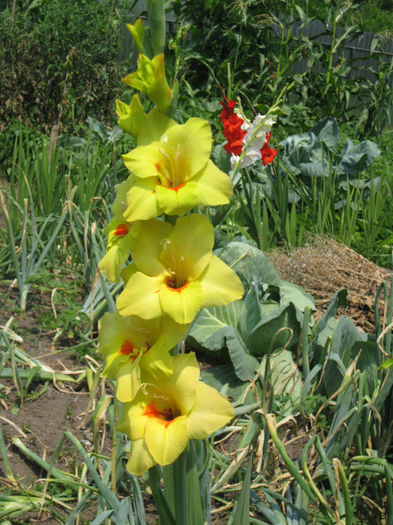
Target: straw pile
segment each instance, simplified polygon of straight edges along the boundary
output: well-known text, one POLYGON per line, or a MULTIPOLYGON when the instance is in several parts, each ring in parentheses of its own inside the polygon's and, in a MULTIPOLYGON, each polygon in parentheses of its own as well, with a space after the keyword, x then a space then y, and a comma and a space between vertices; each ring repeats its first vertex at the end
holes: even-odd
MULTIPOLYGON (((287 253, 280 250, 274 250, 267 254, 281 278, 301 286, 314 297, 317 309, 317 320, 326 309, 334 293, 340 289, 344 288, 348 290, 349 305, 345 312, 341 312, 351 318, 357 326, 367 332, 374 332, 375 327, 374 306, 376 292, 380 284, 384 281, 390 283, 391 271, 376 265, 344 245, 332 239, 318 236, 311 236, 306 245, 287 253)), ((378 308, 380 315, 384 315, 385 302, 382 293, 378 308)))

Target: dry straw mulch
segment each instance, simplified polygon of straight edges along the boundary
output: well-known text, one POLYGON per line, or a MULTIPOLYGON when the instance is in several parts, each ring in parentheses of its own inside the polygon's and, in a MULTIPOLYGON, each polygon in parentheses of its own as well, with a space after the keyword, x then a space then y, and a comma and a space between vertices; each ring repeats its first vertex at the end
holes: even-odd
MULTIPOLYGON (((367 332, 373 332, 375 327, 374 306, 376 292, 380 284, 384 281, 390 282, 392 272, 373 263, 346 246, 332 239, 318 236, 311 236, 305 246, 297 248, 290 252, 284 252, 280 250, 274 250, 267 254, 281 278, 301 286, 314 297, 317 309, 317 318, 319 318, 326 309, 334 293, 345 287, 348 291, 349 304, 345 314, 352 319, 357 326, 367 332)), ((383 317, 385 305, 382 293, 379 305, 379 313, 383 317)))

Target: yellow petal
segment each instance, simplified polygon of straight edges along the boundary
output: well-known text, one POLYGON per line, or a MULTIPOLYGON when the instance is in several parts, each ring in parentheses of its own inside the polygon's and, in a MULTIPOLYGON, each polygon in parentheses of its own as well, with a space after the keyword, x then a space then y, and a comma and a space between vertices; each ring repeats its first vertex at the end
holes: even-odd
POLYGON ((140 390, 134 398, 132 402, 125 403, 122 407, 122 415, 117 427, 119 431, 124 433, 131 439, 136 440, 144 437, 147 418, 144 414, 145 411, 150 399, 145 396, 140 390))
POLYGON ((132 263, 123 268, 121 272, 121 276, 125 283, 127 283, 131 277, 133 275, 138 272, 138 269, 136 265, 132 263))
POLYGON ((139 223, 130 223, 125 221, 123 217, 113 217, 111 221, 104 227, 103 233, 107 234, 108 238, 107 249, 115 245, 121 244, 124 251, 127 251, 127 244, 122 242, 127 236, 131 237, 136 235, 137 228, 134 227, 139 223))
POLYGON ((159 335, 156 341, 149 351, 144 354, 140 362, 140 367, 154 379, 154 380, 163 376, 169 376, 173 374, 173 369, 172 358, 168 352, 185 337, 190 325, 181 325, 174 322, 168 315, 164 315, 150 322, 157 321, 159 324, 159 335))
POLYGON ((140 146, 123 156, 124 164, 136 177, 143 178, 156 177, 163 186, 175 188, 192 180, 208 163, 212 139, 209 123, 201 119, 191 118, 186 123, 167 126, 167 128, 159 140, 144 146, 140 146))
POLYGON ((146 423, 145 440, 147 448, 151 455, 158 464, 163 465, 167 465, 173 463, 180 455, 186 447, 188 442, 187 427, 187 416, 179 416, 171 421, 167 421, 157 418, 149 418, 146 423))
POLYGON ((128 462, 126 467, 128 471, 132 474, 138 475, 142 475, 145 471, 157 464, 156 463, 147 448, 144 439, 139 439, 131 442, 131 450, 128 462))
POLYGON ((116 244, 109 248, 103 258, 99 261, 98 267, 107 278, 109 280, 113 282, 118 282, 120 279, 120 270, 122 266, 126 261, 128 257, 128 252, 124 250, 120 244, 116 244))
POLYGON ((186 123, 171 127, 164 134, 161 138, 162 148, 168 156, 172 158, 176 163, 177 169, 182 172, 183 182, 190 180, 195 175, 201 171, 205 166, 209 158, 212 144, 212 136, 209 123, 205 120, 198 118, 191 118, 186 123))
POLYGON ((193 181, 185 183, 178 187, 168 187, 160 185, 156 185, 156 197, 158 205, 161 211, 169 215, 182 215, 189 210, 196 206, 198 202, 198 189, 197 184, 193 181))
POLYGON ((161 346, 155 346, 145 353, 140 363, 141 373, 141 382, 146 382, 152 377, 154 381, 156 377, 169 376, 173 373, 172 357, 167 349, 161 346))
POLYGON ((203 439, 219 429, 229 422, 234 416, 234 410, 230 402, 215 389, 199 381, 197 389, 195 404, 188 418, 188 433, 190 439, 203 439))
POLYGON ((139 96, 135 94, 132 99, 130 105, 125 104, 119 100, 116 100, 116 112, 119 118, 118 121, 119 126, 125 131, 130 134, 136 139, 137 139, 140 130, 146 127, 146 119, 147 117, 144 111, 140 102, 139 96))
MULTIPOLYGON (((130 318, 125 318, 116 313, 105 313, 99 323, 99 350, 104 356, 106 365, 102 375, 110 379, 115 378, 118 372, 118 368, 128 361, 129 357, 120 353, 122 346, 125 341, 130 341, 130 338, 134 339, 134 334, 130 322, 130 318)), ((138 343, 134 340, 133 343, 138 343)))
POLYGON ((158 141, 163 134, 164 134, 166 130, 175 125, 177 125, 176 121, 166 116, 162 113, 154 109, 147 114, 146 125, 140 129, 138 136, 138 145, 147 145, 155 141, 158 141))
POLYGON ((203 288, 203 301, 204 307, 211 306, 218 306, 227 304, 242 298, 244 291, 242 284, 239 278, 233 270, 229 268, 226 264, 217 257, 213 256, 207 268, 201 277, 200 282, 203 288))
POLYGON ((142 356, 141 353, 133 363, 129 358, 123 365, 119 367, 117 377, 117 383, 116 396, 118 400, 124 403, 132 401, 136 395, 140 387, 140 378, 139 361, 142 356))
POLYGON ((156 184, 156 179, 151 177, 150 178, 144 179, 136 178, 133 185, 127 194, 127 207, 123 215, 126 221, 130 222, 142 220, 143 221, 157 217, 159 214, 155 192, 156 184))
POLYGON ((171 399, 175 402, 177 408, 182 415, 188 415, 191 411, 195 403, 197 387, 198 389, 200 370, 199 364, 193 352, 186 354, 180 354, 172 358, 172 375, 168 376, 162 376, 157 380, 164 395, 171 399))
POLYGON ((163 160, 163 155, 160 149, 162 144, 158 141, 156 141, 143 146, 139 146, 128 153, 122 156, 125 166, 137 177, 142 179, 154 177, 156 178, 160 178, 161 172, 159 168, 160 164, 163 160))
POLYGON ((165 267, 160 260, 160 256, 165 238, 172 232, 173 226, 166 222, 156 219, 151 220, 140 223, 138 235, 131 249, 133 261, 137 266, 139 270, 148 275, 155 276, 165 271, 165 267))
POLYGON ((124 221, 123 215, 127 207, 127 192, 130 190, 134 183, 134 176, 130 174, 130 177, 126 180, 116 186, 116 196, 114 202, 112 206, 112 210, 114 217, 120 221, 122 220, 124 221))
POLYGON ((212 256, 212 250, 214 242, 214 228, 205 216, 197 214, 179 218, 176 222, 175 226, 168 237, 167 241, 163 247, 160 259, 167 268, 172 270, 176 275, 178 279, 191 280, 197 279, 206 267, 212 256))
POLYGON ((163 282, 163 276, 153 277, 148 276, 138 271, 130 277, 125 288, 118 298, 116 304, 118 310, 121 315, 126 316, 136 315, 144 319, 152 319, 161 315, 162 311, 159 298, 160 289, 163 282))
POLYGON ((193 282, 189 282, 180 289, 170 288, 164 283, 162 283, 160 288, 159 299, 162 310, 180 324, 184 324, 191 323, 203 305, 203 290, 201 284, 197 281, 193 282))
POLYGON ((168 316, 164 315, 159 318, 160 325, 159 329, 160 333, 159 339, 158 339, 156 344, 166 348, 172 349, 176 344, 186 337, 186 334, 189 328, 190 324, 179 324, 173 321, 173 319, 168 316))
POLYGON ((233 188, 231 180, 225 173, 220 170, 209 160, 205 168, 193 179, 197 182, 198 190, 198 206, 214 206, 227 204, 233 193, 233 188))

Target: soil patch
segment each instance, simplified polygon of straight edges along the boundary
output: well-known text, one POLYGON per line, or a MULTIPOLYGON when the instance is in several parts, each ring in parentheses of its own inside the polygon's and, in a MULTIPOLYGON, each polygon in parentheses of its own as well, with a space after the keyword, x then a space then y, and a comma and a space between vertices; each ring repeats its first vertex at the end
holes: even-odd
MULTIPOLYGON (((8 481, 3 463, 0 459, 0 483, 5 491, 14 489, 22 484, 25 489, 41 488, 47 473, 36 462, 28 458, 21 448, 23 446, 49 463, 65 431, 70 431, 88 450, 92 450, 92 431, 87 413, 89 398, 89 392, 85 380, 76 383, 57 381, 53 378, 49 380, 33 380, 25 393, 26 379, 21 376, 19 383, 15 374, 8 374, 0 383, 0 424, 12 472, 16 480, 14 486, 8 481)), ((3 282, 0 286, 0 326, 12 346, 16 362, 21 354, 36 360, 55 373, 68 374, 75 379, 87 364, 83 355, 67 350, 77 342, 65 334, 59 337, 59 332, 48 328, 40 321, 52 312, 50 293, 32 289, 29 298, 26 312, 22 312, 18 306, 19 297, 17 291, 3 282)), ((67 472, 74 472, 74 464, 80 464, 81 460, 75 448, 66 441, 56 459, 55 466, 67 472)), ((18 518, 14 523, 32 523, 37 522, 52 525, 60 523, 43 512, 39 517, 37 511, 18 518)), ((17 369, 21 373, 30 371, 31 367, 29 363, 25 365, 18 362, 17 369)), ((3 365, 12 371, 12 361, 10 356, 3 365)), ((6 353, 9 347, 6 343, 1 350, 6 353)))

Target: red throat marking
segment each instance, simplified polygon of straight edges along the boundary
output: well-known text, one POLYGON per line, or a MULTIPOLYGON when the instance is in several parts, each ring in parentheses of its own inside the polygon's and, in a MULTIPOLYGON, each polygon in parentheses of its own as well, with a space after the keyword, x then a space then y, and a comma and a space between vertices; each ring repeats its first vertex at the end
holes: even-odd
POLYGON ((121 237, 127 235, 129 231, 129 229, 128 225, 124 224, 120 224, 116 229, 114 233, 114 235, 121 237))
POLYGON ((156 419, 167 428, 175 419, 170 409, 160 411, 155 405, 153 401, 148 405, 147 405, 142 415, 148 417, 156 419))

